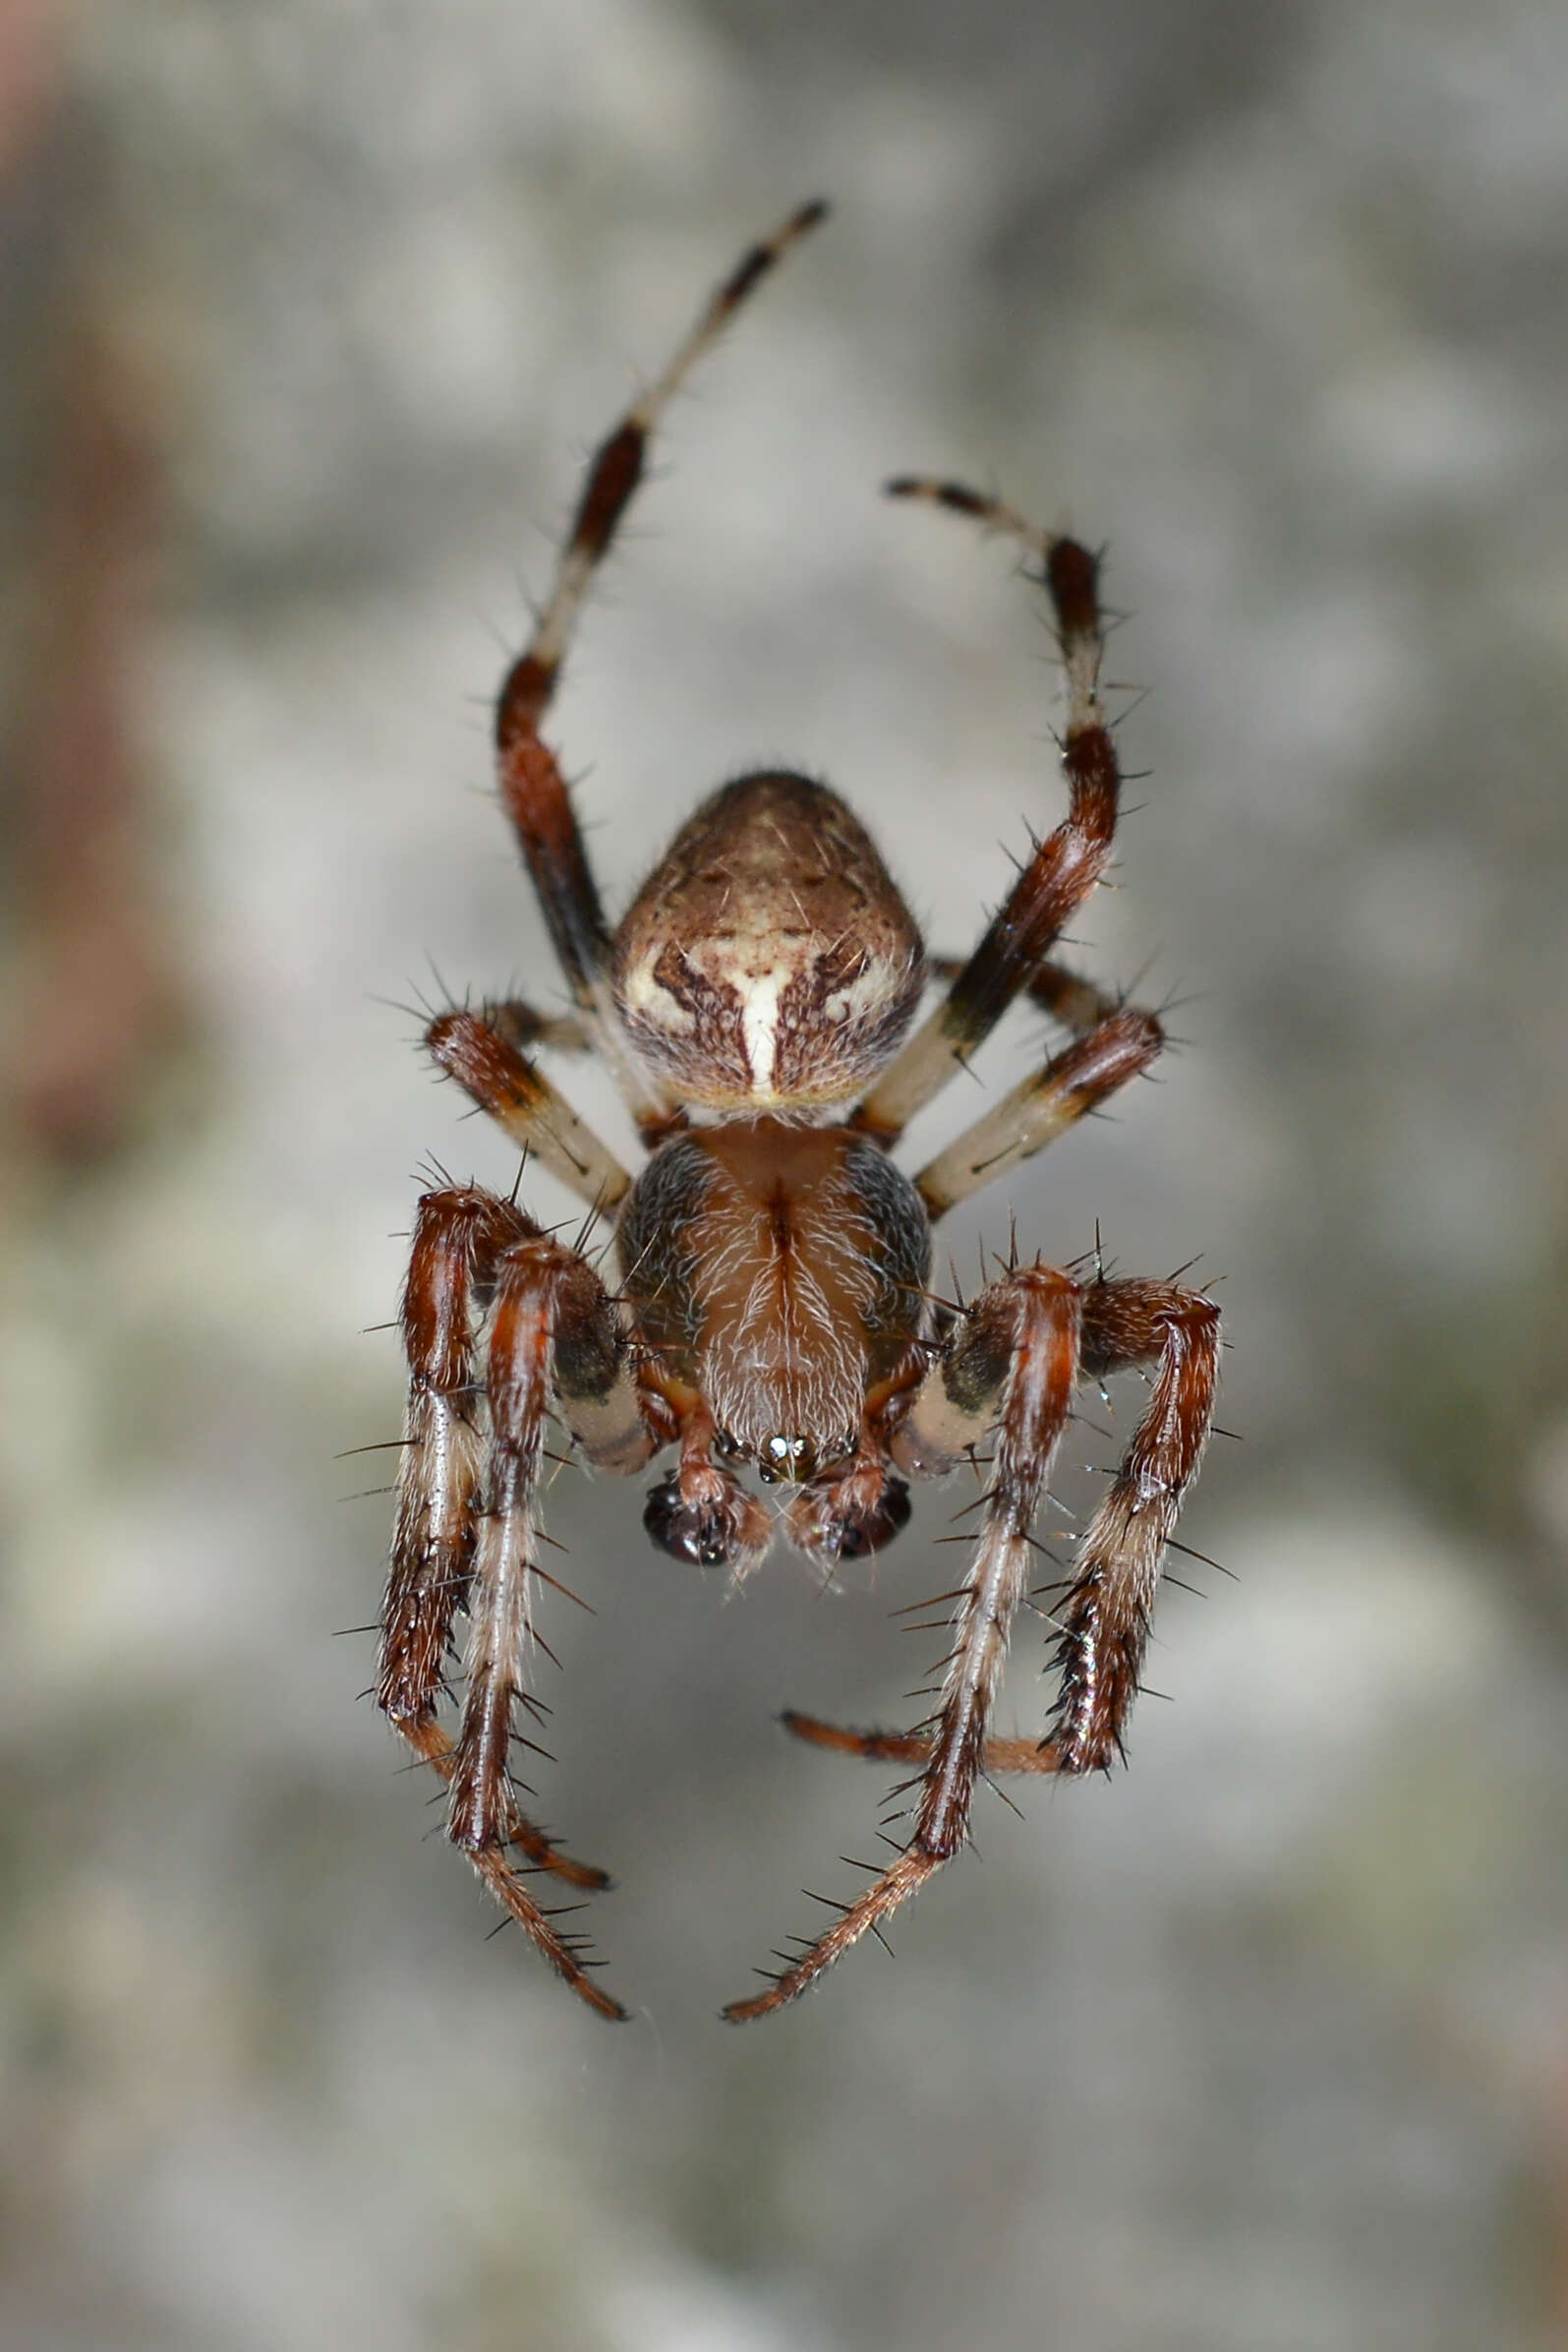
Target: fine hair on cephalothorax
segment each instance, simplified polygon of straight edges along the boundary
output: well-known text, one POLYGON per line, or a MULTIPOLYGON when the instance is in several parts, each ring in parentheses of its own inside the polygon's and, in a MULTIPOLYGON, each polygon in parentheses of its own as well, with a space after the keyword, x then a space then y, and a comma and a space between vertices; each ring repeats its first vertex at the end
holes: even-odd
POLYGON ((1097 557, 1072 538, 1039 532, 999 500, 952 483, 901 476, 886 488, 1011 538, 1052 617, 1065 674, 1067 814, 1034 848, 967 959, 933 959, 868 833, 833 789, 787 770, 744 774, 704 799, 611 929, 556 756, 541 733, 593 578, 615 537, 667 406, 742 302, 826 210, 812 203, 742 258, 667 366, 596 451, 534 635, 505 676, 494 711, 497 787, 539 899, 570 1003, 555 1013, 511 1000, 442 1011, 424 1034, 430 1055, 511 1139, 613 1227, 608 1253, 547 1233, 513 1196, 442 1180, 419 1202, 401 1312, 410 1386, 376 1695, 408 1746, 447 1784, 447 1834, 558 1975, 603 2017, 627 2014, 593 1975, 597 1963, 538 1890, 543 1879, 587 1892, 610 1884, 534 1823, 511 1770, 512 1746, 543 1720, 527 1679, 536 1588, 559 1581, 542 1562, 541 1485, 549 1433, 591 1464, 632 1476, 672 1452, 644 1504, 647 1535, 674 1559, 747 1576, 769 1549, 777 1521, 741 1471, 779 1493, 784 1536, 826 1574, 892 1542, 909 1518, 907 1479, 983 1466, 966 1570, 934 1607, 950 1642, 927 1717, 905 1732, 848 1731, 791 1712, 785 1726, 813 1745, 903 1767, 887 1865, 726 2017, 745 2021, 783 2008, 958 1852, 981 1777, 1100 1772, 1121 1755, 1166 1550, 1210 1431, 1221 1348, 1217 1309, 1179 1280, 1108 1276, 1098 1259, 1063 1269, 1012 1253, 972 1299, 943 1299, 929 1288, 933 1226, 955 1205, 1016 1169, 1154 1063, 1165 1041, 1157 1015, 1102 990, 1054 959, 1065 925, 1100 881, 1114 846, 1121 777, 1099 691, 1104 633, 1097 557), (1014 1617, 1030 1592, 1034 1522, 1078 1386, 1131 1368, 1147 1373, 1151 1393, 1129 1447, 1048 1603, 1059 1681, 1053 1719, 1040 1739, 997 1737, 989 1727, 1014 1617), (1064 1039, 1032 1073, 911 1175, 892 1155, 904 1131, 1020 998, 1047 1014, 1064 1039), (648 1157, 634 1176, 540 1069, 539 1052, 596 1053, 613 1074, 648 1157), (453 1691, 456 1618, 469 1625, 453 1691))

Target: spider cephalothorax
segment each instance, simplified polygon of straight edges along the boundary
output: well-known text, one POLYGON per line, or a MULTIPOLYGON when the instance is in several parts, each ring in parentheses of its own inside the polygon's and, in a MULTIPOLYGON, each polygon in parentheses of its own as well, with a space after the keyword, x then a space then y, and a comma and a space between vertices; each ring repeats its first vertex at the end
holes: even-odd
POLYGON ((985 1443, 992 1464, 936 1713, 907 1733, 852 1733, 793 1715, 788 1727, 816 1744, 911 1767, 911 1832, 889 1867, 730 2019, 758 2017, 790 1999, 958 1850, 981 1772, 1085 1773, 1119 1754, 1168 1537, 1208 1437, 1218 1367, 1218 1316, 1206 1297, 1166 1280, 1105 1279, 1016 1261, 966 1305, 941 1306, 926 1289, 933 1223, 957 1203, 1030 1156, 1155 1059, 1163 1040, 1154 1015, 1107 996, 1050 960, 1063 925, 1098 882, 1114 841, 1120 775, 1097 692, 1103 634, 1095 559, 1074 540, 1037 533, 999 501, 951 484, 900 478, 889 491, 955 509, 1021 542, 1050 600, 1066 672, 1068 815, 1036 848, 967 962, 937 967, 947 993, 910 1033, 930 972, 919 932, 865 830, 834 791, 784 770, 744 775, 704 801, 610 932, 555 757, 539 733, 590 581, 640 480, 650 436, 669 398, 741 300, 824 209, 811 205, 742 260, 663 375, 598 451, 534 639, 510 671, 497 703, 497 777, 574 1002, 558 1017, 513 1002, 442 1014, 426 1032, 433 1058, 526 1149, 614 1223, 617 1288, 505 1196, 447 1184, 421 1199, 401 1317, 412 1377, 377 1695, 399 1732, 450 1786, 448 1833, 558 1972, 602 2015, 623 2016, 525 1881, 533 1870, 592 1889, 604 1874, 565 1855, 523 1814, 508 1767, 539 1581, 539 1473, 552 1415, 593 1463, 630 1473, 676 1448, 643 1512, 652 1540, 675 1558, 744 1575, 767 1550, 775 1519, 739 1472, 788 1491, 782 1523, 793 1545, 828 1568, 889 1543, 909 1518, 906 1475, 939 1475, 985 1443), (1025 1591, 1032 1524, 1078 1381, 1152 1367, 1152 1397, 1120 1470, 1080 1541, 1057 1609, 1060 1686, 1055 1722, 1041 1741, 997 1739, 987 1729, 1013 1618, 1025 1591), (1068 1032, 1060 1050, 911 1178, 890 1156, 905 1126, 1024 993, 1068 1032), (651 1157, 634 1181, 530 1058, 539 1046, 601 1052, 616 1077, 651 1157), (456 1738, 440 1720, 457 1613, 470 1620, 456 1738))

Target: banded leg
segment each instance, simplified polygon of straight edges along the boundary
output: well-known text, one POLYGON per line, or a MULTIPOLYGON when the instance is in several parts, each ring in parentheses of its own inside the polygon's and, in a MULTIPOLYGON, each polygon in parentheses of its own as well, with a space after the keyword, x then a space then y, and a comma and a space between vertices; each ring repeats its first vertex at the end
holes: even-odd
MULTIPOLYGON (((538 1230, 514 1205, 475 1187, 427 1194, 419 1206, 402 1313, 411 1382, 377 1685, 377 1704, 414 1752, 450 1783, 456 1765, 452 1743, 437 1718, 454 1617, 467 1603, 475 1550, 477 1501, 485 1442, 484 1417, 473 1386, 473 1329, 502 1251, 538 1230)), ((609 1886, 608 1874, 562 1853, 518 1811, 507 1835, 533 1864, 584 1889, 609 1886)))
POLYGON ((1118 816, 1120 772, 1098 696, 1104 625, 1098 596, 1098 559, 1075 541, 1039 532, 1001 502, 958 485, 902 477, 888 485, 889 495, 935 502, 1016 537, 1042 561, 1041 583, 1049 590, 1067 680, 1069 709, 1062 757, 1071 792, 1069 814, 1037 848, 942 1002, 911 1037, 855 1113, 855 1123, 888 1144, 966 1061, 1044 964, 1065 923, 1097 884, 1108 860, 1118 816))
POLYGON ((592 1456, 623 1470, 641 1466, 650 1448, 613 1305, 595 1271, 579 1255, 533 1233, 506 1250, 496 1268, 486 1376, 491 1432, 479 1512, 479 1534, 468 1602, 470 1633, 464 1664, 466 1686, 450 1783, 448 1833, 515 1921, 555 1970, 599 2014, 617 2019, 626 2013, 592 1982, 580 1940, 562 1935, 509 1867, 504 1856, 517 1807, 508 1762, 516 1708, 538 1709, 525 1690, 524 1671, 535 1637, 531 1611, 535 1581, 553 1582, 540 1564, 539 1490, 546 1419, 552 1398, 592 1456))
POLYGON ((403 1306, 412 1389, 377 1688, 378 1702, 417 1755, 434 1766, 450 1787, 449 1832, 498 1901, 561 1976, 602 2016, 625 2014, 593 1981, 576 1941, 562 1935, 512 1866, 506 1850, 519 1847, 533 1865, 585 1889, 607 1885, 605 1874, 562 1854, 518 1805, 508 1767, 513 1705, 529 1705, 520 1676, 531 1628, 530 1580, 545 1574, 537 1559, 537 1499, 545 1414, 552 1396, 590 1456, 617 1469, 638 1469, 652 1450, 612 1304, 588 1262, 547 1239, 516 1205, 475 1188, 452 1188, 422 1200, 403 1306), (467 1693, 455 1744, 436 1719, 453 1617, 460 1607, 470 1615, 467 1693), (474 1329, 488 1308, 492 1332, 484 1387, 474 1382, 474 1329))
MULTIPOLYGON (((1130 1011, 1144 1013, 1145 1009, 1132 1005, 1127 995, 1102 988, 1066 966, 1052 961, 1040 966, 1022 991, 1028 1001, 1075 1036, 1083 1036, 1115 1015, 1130 1011)), ((950 985, 964 969, 963 960, 954 957, 931 958, 927 969, 932 979, 950 985)))
POLYGON ((917 1174, 914 1181, 933 1222, 961 1201, 1032 1157, 1128 1082, 1148 1069, 1163 1047, 1163 1033, 1156 1016, 1132 1007, 1109 1016, 1020 1083, 917 1174))
POLYGON ((756 1997, 730 2005, 724 2013, 731 2022, 747 2022, 786 2004, 935 1873, 965 1841, 975 1780, 985 1764, 987 1729, 1016 1610, 1027 1584, 1031 1526, 1070 1407, 1077 1374, 1082 1294, 1069 1276, 1038 1265, 1012 1273, 979 1295, 917 1395, 910 1419, 927 1427, 921 1441, 929 1450, 958 1450, 995 1432, 994 1478, 970 1574, 959 1594, 939 1710, 926 1728, 912 1837, 896 1860, 756 1997))
MULTIPOLYGON (((1101 1279, 1083 1293, 1080 1369, 1094 1378, 1155 1362, 1153 1395, 1111 1489, 1080 1541, 1066 1601, 1055 1614, 1062 1683, 1054 1728, 1043 1740, 987 1739, 980 1768, 985 1775, 1080 1773, 1107 1768, 1120 1753, 1141 1665, 1163 1555, 1185 1495, 1196 1476, 1211 1423, 1218 1374, 1221 1323, 1210 1301, 1169 1281, 1101 1279)), ((844 1730, 805 1714, 787 1713, 784 1727, 809 1744, 870 1760, 927 1765, 935 1747, 932 1733, 844 1730)))
POLYGON ((424 1042, 438 1068, 462 1087, 474 1103, 582 1200, 607 1210, 622 1199, 631 1186, 629 1174, 549 1079, 513 1041, 512 1007, 503 1007, 500 1016, 458 1009, 438 1016, 428 1028, 424 1042))
POLYGON ((1071 1585, 1056 1614, 1061 1691, 1051 1736, 1063 1772, 1105 1771, 1124 1750, 1125 1728, 1137 1687, 1164 1555, 1186 1493, 1197 1475, 1211 1427, 1218 1382, 1221 1340, 1219 1312, 1210 1300, 1165 1279, 1098 1279, 1083 1294, 1082 1370, 1095 1378, 1153 1364, 1151 1397, 1122 1463, 1076 1549, 1071 1585))
POLYGON ((484 1439, 472 1385, 473 1330, 478 1302, 501 1250, 529 1228, 518 1210, 476 1187, 427 1194, 420 1202, 400 1314, 411 1378, 389 1576, 382 1617, 377 1702, 396 1728, 418 1747, 444 1689, 444 1665, 453 1617, 467 1595, 474 1546, 474 1509, 484 1439))
MULTIPOLYGON (((604 441, 594 457, 534 635, 503 682, 496 704, 495 736, 500 794, 517 833, 558 957, 578 1005, 612 1047, 616 1038, 604 978, 610 934, 559 764, 539 734, 596 569, 605 558, 643 475, 650 441, 672 398, 738 308, 795 241, 825 216, 823 204, 802 206, 769 239, 750 250, 710 299, 696 323, 665 369, 604 441)), ((609 1054, 640 1122, 654 1137, 668 1131, 671 1106, 612 1049, 609 1054)))

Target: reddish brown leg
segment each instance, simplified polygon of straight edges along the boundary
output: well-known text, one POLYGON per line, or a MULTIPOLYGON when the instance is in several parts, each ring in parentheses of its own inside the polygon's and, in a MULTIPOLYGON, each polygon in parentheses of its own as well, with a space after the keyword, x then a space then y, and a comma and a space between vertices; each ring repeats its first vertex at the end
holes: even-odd
POLYGON ((596 569, 606 557, 644 472, 649 443, 671 399, 743 301, 796 240, 822 219, 826 206, 814 203, 799 209, 769 239, 749 251, 716 292, 665 370, 607 438, 595 455, 533 639, 512 667, 498 696, 495 723, 499 790, 529 867, 556 953, 580 1009, 590 1017, 649 1142, 677 1124, 668 1101, 635 1071, 619 1049, 605 983, 610 934, 558 761, 539 734, 596 569))
POLYGON ((451 1832, 492 1891, 562 1976, 602 2015, 624 2014, 592 1980, 576 1947, 557 1930, 507 1860, 507 1848, 519 1848, 532 1865, 584 1889, 609 1885, 605 1873, 561 1853, 518 1806, 506 1766, 511 1697, 522 1695, 515 1673, 527 1627, 527 1579, 542 1573, 517 1529, 533 1511, 544 1406, 517 1408, 516 1361, 525 1357, 529 1272, 544 1268, 545 1320, 561 1337, 543 1363, 567 1421, 596 1457, 624 1468, 638 1467, 648 1451, 610 1301, 588 1264, 550 1242, 516 1205, 477 1188, 452 1188, 426 1196, 420 1205, 402 1312, 412 1381, 377 1683, 377 1702, 418 1757, 432 1764, 452 1789, 451 1832), (464 1607, 473 1620, 468 1696, 460 1738, 454 1746, 437 1718, 454 1617, 464 1607), (474 1330, 494 1294, 495 1303, 487 1437, 486 1397, 474 1382, 474 1330))
MULTIPOLYGON (((1101 988, 1060 964, 1046 963, 1035 971, 1023 993, 1078 1041, 1057 1054, 922 1170, 915 1180, 933 1218, 1037 1152, 1155 1060, 1166 1042, 1161 1022, 1153 1012, 1101 988)), ((964 968, 957 958, 939 958, 929 967, 937 979, 955 981, 964 968)))
POLYGON ((520 1210, 477 1187, 428 1193, 419 1204, 401 1317, 411 1377, 389 1576, 383 1611, 377 1700, 389 1719, 408 1738, 433 1720, 444 1686, 444 1665, 453 1618, 466 1597, 474 1547, 474 1508, 483 1445, 483 1417, 474 1394, 472 1335, 478 1305, 501 1250, 533 1229, 520 1210))
POLYGON ((912 1036, 855 1113, 856 1123, 889 1144, 897 1139, 916 1111, 963 1065, 1042 966, 1064 925, 1100 879, 1110 853, 1118 813, 1120 771, 1098 695, 1104 625, 1098 599, 1098 559, 1073 540, 1038 532, 998 500, 955 484, 907 478, 888 484, 889 495, 931 501, 1020 539, 1042 563, 1041 581, 1050 594, 1067 679, 1069 709, 1062 754, 1071 794, 1069 815, 1037 849, 938 1008, 912 1036))
POLYGON ((437 1017, 427 1029, 425 1043, 437 1067, 461 1086, 476 1105, 581 1199, 606 1210, 619 1202, 630 1188, 630 1175, 537 1065, 520 1050, 500 1023, 484 1014, 456 1009, 437 1017))
MULTIPOLYGON (((379 1706, 412 1748, 449 1783, 455 1767, 453 1747, 437 1717, 455 1614, 466 1605, 475 1545, 475 1507, 484 1444, 483 1415, 474 1396, 472 1334, 478 1301, 487 1294, 501 1250, 538 1230, 516 1206, 475 1187, 428 1194, 420 1204, 402 1310, 411 1380, 377 1692, 379 1706)), ((518 1812, 509 1836, 533 1864, 582 1888, 608 1887, 608 1874, 559 1852, 543 1833, 518 1812)))
MULTIPOLYGON (((1212 1418, 1219 1364, 1219 1315, 1211 1302, 1169 1281, 1098 1280, 1083 1293, 1081 1371, 1095 1378, 1153 1362, 1157 1367, 1151 1399, 1115 1481, 1079 1544, 1066 1600, 1055 1614, 1062 1682, 1055 1726, 1045 1740, 987 1739, 981 1768, 985 1775, 1081 1773, 1107 1767, 1119 1753, 1138 1679, 1163 1555, 1185 1495, 1196 1476, 1212 1418)), ((811 1744, 870 1760, 927 1765, 935 1745, 930 1732, 850 1731, 791 1712, 782 1719, 792 1734, 811 1744)), ((949 1448, 962 1428, 944 1434, 949 1448)), ((940 1452, 922 1466, 940 1466, 940 1452)))
MULTIPOLYGON (((1027 1000, 1076 1036, 1082 1036, 1120 1013, 1132 1012, 1148 1019, 1155 1018, 1143 1008, 1132 1005, 1126 995, 1105 989, 1054 960, 1039 967, 1022 992, 1027 1000)), ((963 960, 945 956, 931 959, 927 969, 932 979, 952 984, 964 969, 963 960)))
MULTIPOLYGON (((835 1725, 789 1709, 780 1717, 783 1726, 803 1742, 869 1761, 912 1764, 923 1768, 930 1761, 935 1737, 930 1732, 895 1733, 882 1730, 859 1731, 835 1725)), ((992 1737, 985 1739, 979 1769, 981 1778, 1002 1775, 1053 1775, 1062 1769, 1055 1741, 992 1737)))
POLYGON ((1082 1366, 1094 1378, 1152 1363, 1155 1367, 1150 1399, 1121 1467, 1076 1549, 1072 1584, 1058 1612, 1061 1695, 1051 1737, 1064 1772, 1106 1770, 1123 1749, 1125 1728, 1136 1689, 1164 1553, 1187 1491, 1197 1474, 1214 1412, 1221 1343, 1219 1312, 1209 1300, 1169 1280, 1101 1279, 1086 1289, 1083 1302, 1082 1366))
POLYGON ((1010 1274, 981 1294, 918 1394, 910 1419, 932 1421, 931 1446, 995 1430, 994 1474, 971 1573, 958 1598, 939 1710, 926 1728, 911 1840, 894 1863, 758 1995, 724 2011, 733 2023, 763 2016, 791 2000, 950 1859, 966 1836, 975 1780, 985 1765, 987 1726, 1016 1610, 1026 1586, 1031 1550, 1030 1529, 1069 1410, 1077 1375, 1081 1293, 1068 1276, 1038 1265, 1010 1274))

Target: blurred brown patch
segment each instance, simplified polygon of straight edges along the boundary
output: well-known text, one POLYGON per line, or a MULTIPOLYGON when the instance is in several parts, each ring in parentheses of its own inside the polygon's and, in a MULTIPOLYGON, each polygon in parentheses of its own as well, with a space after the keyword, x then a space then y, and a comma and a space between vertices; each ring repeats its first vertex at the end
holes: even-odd
POLYGON ((159 470, 137 385, 78 286, 71 252, 82 222, 74 139, 15 141, 16 233, 44 247, 45 270, 24 271, 36 290, 7 321, 7 340, 23 344, 30 393, 16 423, 21 525, 13 588, 22 650, 4 731, 8 784, 5 841, 13 938, 6 1030, 0 1056, 22 1145, 58 1163, 97 1158, 124 1141, 141 1085, 178 1026, 174 977, 158 942, 148 878, 155 853, 152 805, 136 736, 135 684, 147 614, 145 559, 155 525, 159 470))

